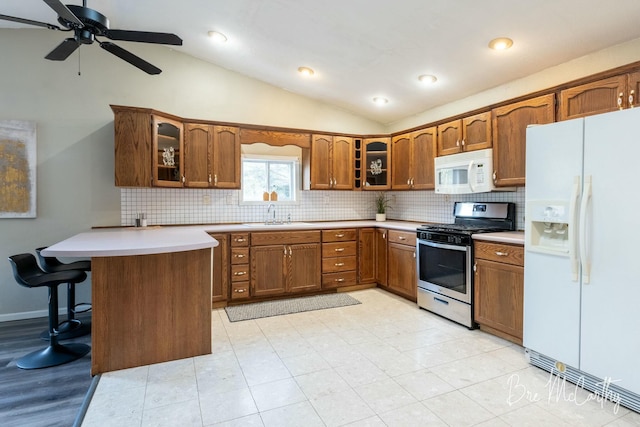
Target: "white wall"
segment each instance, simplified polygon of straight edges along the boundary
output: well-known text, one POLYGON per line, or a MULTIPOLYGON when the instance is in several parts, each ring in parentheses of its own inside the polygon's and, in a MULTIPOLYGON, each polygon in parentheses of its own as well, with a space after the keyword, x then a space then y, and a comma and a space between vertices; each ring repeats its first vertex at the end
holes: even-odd
MULTIPOLYGON (((92 227, 120 224, 120 190, 114 186, 113 133, 113 116, 109 104, 129 105, 152 108, 185 117, 353 133, 380 133, 385 131, 381 125, 338 109, 247 78, 182 54, 166 47, 126 43, 119 43, 164 70, 160 76, 149 76, 94 45, 80 48, 80 65, 77 52, 64 62, 47 61, 43 57, 64 38, 64 34, 42 29, 0 29, 0 119, 31 120, 37 122, 37 219, 0 219, 0 321, 46 315, 46 289, 32 290, 17 286, 6 258, 13 254, 33 251, 36 247, 49 245, 92 227), (83 75, 78 76, 79 64, 83 75)), ((89 286, 78 286, 78 301, 90 300, 89 286)))

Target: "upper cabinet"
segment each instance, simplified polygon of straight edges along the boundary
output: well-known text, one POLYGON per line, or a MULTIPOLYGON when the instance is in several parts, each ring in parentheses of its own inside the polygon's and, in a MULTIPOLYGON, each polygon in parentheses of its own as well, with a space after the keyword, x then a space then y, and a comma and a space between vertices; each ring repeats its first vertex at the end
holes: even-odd
POLYGON ((494 171, 493 178, 495 186, 521 186, 525 184, 526 129, 528 125, 550 123, 554 121, 555 113, 555 97, 553 93, 535 98, 511 104, 497 108, 492 111, 493 119, 493 157, 494 171))
POLYGON ((152 118, 153 128, 153 149, 154 155, 152 156, 153 164, 153 185, 164 187, 182 187, 184 182, 183 163, 184 150, 183 139, 183 126, 181 122, 153 114, 152 118))
POLYGON ((185 179, 184 183, 185 187, 206 188, 240 188, 240 150, 239 129, 235 127, 219 126, 187 123, 185 127, 185 142, 184 169, 185 179))
POLYGON ((560 92, 560 97, 559 120, 565 120, 597 114, 638 106, 638 91, 640 88, 640 72, 624 74, 573 87, 560 92))
POLYGON ((391 176, 390 172, 391 160, 391 149, 390 138, 386 137, 382 138, 368 138, 363 140, 364 156, 363 172, 364 180, 362 188, 366 190, 387 190, 391 188, 391 184, 390 180, 391 176))
POLYGON ((485 112, 476 115, 442 124, 437 126, 438 134, 437 155, 441 156, 459 153, 465 151, 470 151, 491 148, 492 144, 491 125, 491 112, 485 112))
POLYGON ((354 176, 353 147, 353 138, 341 136, 321 135, 313 135, 311 147, 311 189, 324 190, 332 189, 339 190, 349 190, 353 189, 354 176))
POLYGON ((391 188, 395 190, 404 190, 408 189, 415 190, 433 189, 435 176, 434 167, 434 160, 436 153, 436 146, 437 128, 434 126, 409 133, 395 136, 391 141, 392 162, 391 173, 391 188))
POLYGON ((115 185, 123 187, 148 187, 152 185, 152 126, 151 115, 149 111, 135 108, 112 106, 114 113, 115 149, 115 185))

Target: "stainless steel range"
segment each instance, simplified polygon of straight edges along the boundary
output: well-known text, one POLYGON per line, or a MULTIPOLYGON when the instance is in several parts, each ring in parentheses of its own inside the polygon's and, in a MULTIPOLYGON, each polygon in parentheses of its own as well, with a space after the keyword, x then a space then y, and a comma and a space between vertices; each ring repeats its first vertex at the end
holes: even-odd
POLYGON ((417 300, 420 307, 440 315, 470 328, 474 328, 473 313, 473 275, 472 271, 473 249, 471 235, 477 233, 515 230, 515 203, 486 202, 482 203, 466 202, 456 202, 454 206, 454 224, 427 224, 417 229, 417 271, 418 279, 417 300))

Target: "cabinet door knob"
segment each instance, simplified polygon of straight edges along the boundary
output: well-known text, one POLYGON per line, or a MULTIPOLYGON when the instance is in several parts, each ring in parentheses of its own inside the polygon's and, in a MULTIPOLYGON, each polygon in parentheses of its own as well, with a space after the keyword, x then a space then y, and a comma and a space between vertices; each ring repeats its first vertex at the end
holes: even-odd
POLYGON ((460 145, 460 140, 457 140, 456 142, 456 146, 459 147, 460 145))
POLYGON ((212 178, 211 174, 209 174, 208 179, 209 184, 213 183, 212 182, 212 178))
POLYGON ((635 94, 634 90, 631 90, 628 99, 629 107, 632 108, 634 107, 634 94, 635 94))
POLYGON ((497 180, 497 173, 494 169, 493 176, 493 178, 494 184, 497 180))
POLYGON ((464 148, 465 143, 464 139, 462 139, 461 144, 464 148))
POLYGON ((218 179, 217 174, 214 174, 214 186, 217 186, 218 182, 218 179))
POLYGON ((617 99, 617 103, 618 107, 620 110, 623 109, 623 94, 624 93, 620 92, 617 99))

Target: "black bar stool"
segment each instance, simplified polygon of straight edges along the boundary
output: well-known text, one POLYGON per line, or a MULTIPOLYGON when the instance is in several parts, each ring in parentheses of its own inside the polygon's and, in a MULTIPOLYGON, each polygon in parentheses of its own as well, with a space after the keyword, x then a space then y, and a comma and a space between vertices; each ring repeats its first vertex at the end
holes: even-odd
MULTIPOLYGON (((57 329, 59 333, 57 339, 62 340, 78 337, 89 334, 91 330, 90 321, 82 322, 75 317, 76 313, 83 313, 91 309, 90 304, 84 303, 76 305, 75 296, 75 283, 68 283, 67 288, 67 319, 58 325, 57 329), (89 306, 88 310, 77 311, 76 306, 89 306)), ((69 263, 63 263, 54 257, 45 257, 40 253, 47 247, 41 247, 36 249, 41 268, 48 273, 53 273, 63 271, 77 270, 85 272, 91 271, 91 261, 86 260, 69 263)), ((44 331, 40 336, 44 339, 49 339, 48 331, 44 331)))
POLYGON ((10 256, 9 261, 13 269, 14 276, 18 284, 30 288, 47 286, 49 290, 49 301, 48 305, 49 313, 48 319, 49 327, 49 346, 43 349, 32 352, 20 358, 15 362, 20 369, 35 369, 56 366, 76 360, 84 356, 91 350, 87 344, 71 343, 63 345, 58 343, 58 332, 56 328, 58 324, 58 285, 66 283, 78 283, 86 280, 86 273, 78 270, 63 271, 52 273, 46 273, 40 269, 34 256, 29 253, 10 256))

